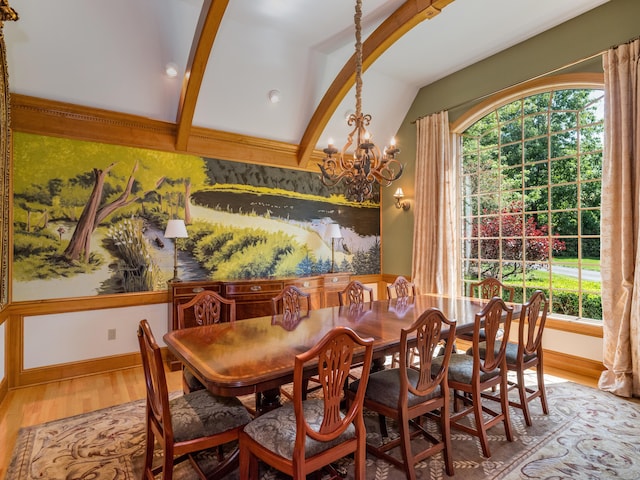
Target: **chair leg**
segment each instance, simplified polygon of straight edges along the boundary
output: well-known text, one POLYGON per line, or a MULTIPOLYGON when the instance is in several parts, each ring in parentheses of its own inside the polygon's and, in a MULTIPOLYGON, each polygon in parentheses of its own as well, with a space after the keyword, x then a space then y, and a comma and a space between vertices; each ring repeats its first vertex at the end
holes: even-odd
POLYGON ((441 408, 440 415, 440 424, 442 440, 444 444, 443 456, 445 464, 445 470, 448 476, 453 476, 454 474, 451 446, 451 430, 449 418, 450 416, 449 405, 448 402, 441 408))
POLYGON ((517 377, 517 387, 519 395, 521 409, 522 409, 526 425, 531 426, 532 424, 530 412, 528 406, 528 400, 527 393, 524 376, 522 369, 518 369, 516 373, 517 377))
POLYGON ((147 420, 146 433, 146 445, 145 449, 144 472, 143 477, 149 480, 153 480, 154 477, 152 469, 153 467, 153 455, 155 444, 155 439, 150 426, 149 422, 147 420))
POLYGON ((387 428, 386 419, 385 415, 379 414, 379 424, 381 435, 383 438, 388 437, 388 433, 387 428))
POLYGON ((473 405, 474 419, 476 426, 477 433, 481 444, 483 454, 486 458, 490 458, 491 455, 488 443, 488 438, 485 424, 483 418, 481 392, 473 392, 473 405))
POLYGON ((408 480, 415 480, 416 476, 414 466, 415 461, 411 447, 411 432, 407 418, 403 417, 402 413, 400 412, 398 423, 402 456, 403 457, 405 474, 408 480))
POLYGON ((362 438, 359 438, 357 448, 354 454, 354 476, 355 480, 366 480, 366 439, 363 435, 362 438))
POLYGON ((513 441, 513 437, 511 428, 510 417, 509 405, 508 390, 508 386, 507 371, 505 367, 502 373, 502 377, 500 387, 501 409, 502 407, 503 422, 507 440, 509 441, 513 441))
POLYGON ((542 364, 538 364, 536 368, 537 374, 538 388, 540 392, 540 398, 542 406, 543 412, 544 414, 548 414, 549 412, 547 401, 544 380, 544 376, 542 364))

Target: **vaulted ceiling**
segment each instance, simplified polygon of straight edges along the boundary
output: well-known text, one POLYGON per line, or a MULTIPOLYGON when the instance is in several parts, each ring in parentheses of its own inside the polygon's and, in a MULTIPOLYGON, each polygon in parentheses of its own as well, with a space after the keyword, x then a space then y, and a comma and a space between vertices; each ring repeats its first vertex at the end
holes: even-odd
MULTIPOLYGON (((346 115, 354 110, 354 0, 119 0, 101 1, 69 0, 45 1, 9 0, 21 18, 4 24, 11 93, 31 100, 40 99, 141 117, 171 125, 173 149, 193 152, 194 138, 206 131, 237 145, 263 144, 290 152, 296 165, 306 169, 314 149, 322 149, 330 136, 340 142, 347 137, 346 115), (164 73, 167 63, 177 66, 178 75, 172 79, 164 73), (272 104, 267 95, 273 90, 280 91, 280 101, 272 104)), ((420 88, 540 33, 600 5, 608 0, 363 0, 364 67, 362 109, 373 116, 371 127, 376 143, 385 144, 396 133, 420 88)))

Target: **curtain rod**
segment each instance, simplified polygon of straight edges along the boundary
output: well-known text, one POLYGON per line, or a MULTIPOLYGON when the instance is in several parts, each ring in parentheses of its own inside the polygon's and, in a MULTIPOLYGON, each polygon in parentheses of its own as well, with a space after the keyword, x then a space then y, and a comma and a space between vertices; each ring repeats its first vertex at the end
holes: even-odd
MULTIPOLYGON (((482 100, 520 85, 522 85, 531 81, 548 76, 563 70, 593 59, 605 53, 608 50, 603 50, 563 66, 538 75, 525 81, 517 82, 511 85, 507 86, 486 94, 460 103, 446 108, 439 109, 438 111, 447 111, 459 108, 472 103, 482 100)), ((411 121, 411 124, 415 124, 419 120, 428 116, 436 112, 434 112, 417 117, 415 120, 411 121)))

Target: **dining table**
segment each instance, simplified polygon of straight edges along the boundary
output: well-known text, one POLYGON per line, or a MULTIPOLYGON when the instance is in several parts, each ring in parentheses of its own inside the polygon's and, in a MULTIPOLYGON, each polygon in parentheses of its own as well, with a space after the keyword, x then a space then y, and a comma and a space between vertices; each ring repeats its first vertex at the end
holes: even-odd
MULTIPOLYGON (((456 333, 473 332, 476 316, 489 301, 467 297, 454 297, 432 294, 412 297, 373 301, 356 305, 327 307, 308 311, 300 315, 273 315, 240 320, 230 323, 220 323, 170 331, 162 337, 170 352, 192 372, 212 394, 223 396, 239 396, 257 393, 262 394, 263 399, 256 409, 264 411, 277 407, 279 403, 278 387, 292 382, 295 356, 310 349, 332 329, 338 326, 347 326, 364 338, 373 338, 374 358, 382 358, 399 350, 401 330, 410 327, 426 309, 437 308, 450 320, 456 320, 456 333)), ((314 368, 311 364, 304 372, 312 377, 314 368)), ((450 336, 446 326, 441 335, 444 340, 450 336)))

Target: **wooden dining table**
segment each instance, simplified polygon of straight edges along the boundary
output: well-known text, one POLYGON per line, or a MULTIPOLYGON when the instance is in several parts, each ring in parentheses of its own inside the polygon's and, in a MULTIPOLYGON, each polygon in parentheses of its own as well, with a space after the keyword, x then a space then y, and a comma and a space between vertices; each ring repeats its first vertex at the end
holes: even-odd
MULTIPOLYGON (((279 398, 270 398, 277 393, 279 386, 292 382, 295 356, 308 350, 333 328, 339 326, 351 327, 361 337, 374 339, 374 357, 380 358, 399 350, 401 329, 408 327, 428 308, 439 308, 448 319, 456 320, 456 331, 460 333, 473 331, 476 314, 486 305, 487 300, 464 297, 450 297, 439 295, 420 295, 406 299, 379 300, 359 305, 323 308, 309 311, 306 315, 290 317, 283 315, 268 316, 171 331, 165 334, 163 338, 170 352, 189 369, 214 394, 224 396, 238 396, 261 392, 269 397, 263 408, 273 408, 272 402, 279 403, 279 398)), ((449 331, 442 331, 443 339, 448 337, 449 331)), ((313 374, 311 365, 308 376, 313 374)))

